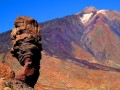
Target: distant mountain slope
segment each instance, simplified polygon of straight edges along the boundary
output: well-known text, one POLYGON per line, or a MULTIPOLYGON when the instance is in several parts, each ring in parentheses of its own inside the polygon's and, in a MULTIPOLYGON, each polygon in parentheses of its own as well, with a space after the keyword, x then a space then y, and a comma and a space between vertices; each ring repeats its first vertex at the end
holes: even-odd
POLYGON ((72 16, 69 16, 62 18, 49 21, 45 23, 41 24, 42 30, 42 36, 43 42, 42 40, 43 48, 47 54, 53 55, 60 58, 69 59, 72 57, 76 57, 79 58, 82 51, 83 57, 82 55, 80 59, 88 59, 83 56, 91 57, 90 56, 88 52, 87 54, 86 50, 85 52, 82 46, 81 41, 80 41, 83 34, 85 30, 85 28, 81 21, 80 21, 78 16, 74 15, 70 15, 72 16))
POLYGON ((8 31, 6 32, 5 32, 1 34, 0 35, 0 53, 3 53, 9 50, 11 41, 10 38, 10 32, 12 31, 8 31))
POLYGON ((95 13, 93 17, 89 20, 88 21, 85 25, 86 27, 86 32, 84 32, 83 36, 81 40, 82 40, 83 44, 87 50, 89 50, 92 55, 102 64, 111 65, 109 66, 118 67, 119 69, 120 59, 119 55, 120 53, 120 33, 119 35, 120 29, 119 31, 120 27, 120 18, 119 20, 120 13, 115 11, 105 10, 100 10, 95 13))

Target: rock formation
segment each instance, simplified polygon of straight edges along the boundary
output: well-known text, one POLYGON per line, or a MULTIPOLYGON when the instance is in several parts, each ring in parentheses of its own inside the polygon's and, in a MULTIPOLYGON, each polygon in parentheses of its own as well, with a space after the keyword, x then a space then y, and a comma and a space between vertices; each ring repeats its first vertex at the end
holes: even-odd
POLYGON ((11 53, 16 59, 17 57, 17 59, 22 66, 23 66, 21 70, 20 75, 18 75, 15 77, 16 79, 26 83, 27 84, 32 87, 34 87, 35 84, 39 76, 40 63, 41 55, 42 46, 41 43, 41 36, 40 27, 38 22, 32 18, 21 16, 20 15, 14 23, 14 27, 11 33, 12 45, 11 49, 11 53))

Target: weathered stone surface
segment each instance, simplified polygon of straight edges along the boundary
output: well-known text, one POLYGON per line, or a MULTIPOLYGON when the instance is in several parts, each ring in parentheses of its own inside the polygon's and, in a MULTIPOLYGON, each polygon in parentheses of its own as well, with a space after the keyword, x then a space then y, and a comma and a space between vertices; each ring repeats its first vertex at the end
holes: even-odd
POLYGON ((23 66, 21 70, 20 75, 17 75, 16 78, 17 79, 24 82, 28 84, 29 86, 34 87, 35 84, 37 80, 38 79, 40 66, 39 67, 41 57, 41 53, 40 51, 42 50, 41 39, 40 27, 38 22, 32 18, 21 16, 19 17, 18 17, 14 24, 14 27, 11 33, 12 45, 11 50, 11 54, 18 59, 19 63, 23 66))
POLYGON ((2 90, 13 90, 11 88, 7 87, 6 87, 2 90))
POLYGON ((4 88, 5 84, 4 80, 0 78, 0 90, 2 90, 4 88))
POLYGON ((16 76, 15 75, 14 71, 10 68, 11 67, 0 62, 0 79, 4 80, 3 79, 5 78, 8 79, 12 79, 16 76))

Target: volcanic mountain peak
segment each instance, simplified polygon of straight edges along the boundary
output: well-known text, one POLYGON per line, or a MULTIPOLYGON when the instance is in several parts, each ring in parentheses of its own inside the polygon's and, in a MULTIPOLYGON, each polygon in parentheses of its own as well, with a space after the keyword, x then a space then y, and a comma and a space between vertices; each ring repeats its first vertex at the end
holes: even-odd
POLYGON ((107 16, 106 14, 109 12, 106 12, 110 10, 101 10, 94 8, 96 7, 90 6, 92 7, 87 7, 82 11, 76 14, 80 19, 81 22, 85 25, 92 19, 97 16, 101 16, 99 14, 107 16))
POLYGON ((92 6, 88 7, 87 7, 81 11, 75 14, 78 15, 83 16, 83 14, 94 13, 98 11, 99 10, 92 6))
POLYGON ((82 11, 80 15, 79 14, 80 18, 80 19, 84 25, 89 21, 92 19, 90 18, 93 18, 97 16, 104 15, 106 15, 106 11, 108 10, 100 10, 93 12, 93 11, 86 13, 83 14, 82 11), (82 15, 81 16, 81 14, 82 14, 82 15))
POLYGON ((95 12, 99 10, 92 6, 89 7, 87 7, 81 12, 88 13, 95 12))

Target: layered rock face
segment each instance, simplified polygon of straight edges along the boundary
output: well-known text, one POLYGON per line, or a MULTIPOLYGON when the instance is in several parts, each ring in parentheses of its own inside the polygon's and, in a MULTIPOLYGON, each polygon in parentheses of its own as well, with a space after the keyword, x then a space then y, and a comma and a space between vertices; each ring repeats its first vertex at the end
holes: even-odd
POLYGON ((37 21, 32 18, 21 16, 19 17, 18 17, 14 24, 14 27, 11 33, 12 44, 11 53, 12 55, 18 59, 19 63, 23 66, 21 70, 20 75, 18 75, 17 74, 16 79, 24 82, 29 85, 29 86, 34 87, 35 84, 39 76, 40 63, 41 55, 40 51, 42 50, 41 39, 40 27, 37 21))

